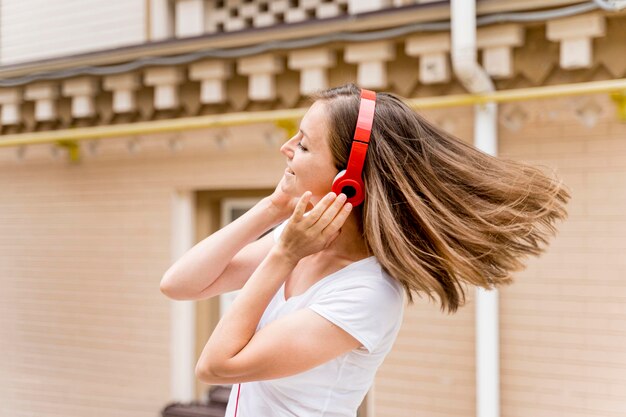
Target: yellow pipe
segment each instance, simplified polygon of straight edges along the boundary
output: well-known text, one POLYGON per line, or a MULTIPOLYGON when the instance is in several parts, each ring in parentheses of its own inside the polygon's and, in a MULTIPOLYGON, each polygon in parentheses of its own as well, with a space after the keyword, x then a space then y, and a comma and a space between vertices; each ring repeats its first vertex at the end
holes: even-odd
POLYGON ((518 101, 532 99, 542 99, 578 95, 601 93, 626 93, 626 79, 598 81, 550 86, 534 87, 508 90, 504 90, 481 94, 474 94, 454 95, 421 99, 412 99, 408 100, 409 104, 417 108, 434 108, 481 104, 489 102, 505 102, 518 101))
MULTIPOLYGON (((112 125, 78 128, 41 132, 33 132, 0 136, 0 147, 54 143, 61 141, 72 141, 111 138, 117 137, 190 130, 268 122, 272 122, 281 127, 293 130, 293 121, 302 117, 306 113, 306 108, 275 110, 256 112, 245 112, 210 115, 112 125)), ((407 104, 416 109, 438 108, 479 104, 489 102, 504 102, 534 99, 540 99, 599 93, 610 93, 622 97, 626 92, 626 79, 598 81, 582 83, 497 91, 492 93, 455 95, 428 98, 408 99, 407 104)), ((615 100, 620 107, 626 106, 626 100, 615 100)))

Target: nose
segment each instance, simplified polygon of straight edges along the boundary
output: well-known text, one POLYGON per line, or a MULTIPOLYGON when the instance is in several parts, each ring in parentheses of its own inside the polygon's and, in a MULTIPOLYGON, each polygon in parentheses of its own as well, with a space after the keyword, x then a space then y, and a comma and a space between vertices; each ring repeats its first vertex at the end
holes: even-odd
POLYGON ((281 146, 280 151, 282 153, 291 159, 293 156, 293 146, 294 140, 296 137, 295 135, 281 146))

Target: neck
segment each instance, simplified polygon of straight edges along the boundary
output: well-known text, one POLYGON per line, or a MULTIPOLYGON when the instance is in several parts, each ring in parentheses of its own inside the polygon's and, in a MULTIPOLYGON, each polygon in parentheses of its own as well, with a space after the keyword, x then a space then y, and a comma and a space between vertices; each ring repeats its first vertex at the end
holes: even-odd
POLYGON ((372 255, 368 249, 364 239, 361 234, 358 227, 360 218, 355 211, 352 211, 342 226, 339 236, 325 249, 318 253, 349 260, 362 259, 372 255))

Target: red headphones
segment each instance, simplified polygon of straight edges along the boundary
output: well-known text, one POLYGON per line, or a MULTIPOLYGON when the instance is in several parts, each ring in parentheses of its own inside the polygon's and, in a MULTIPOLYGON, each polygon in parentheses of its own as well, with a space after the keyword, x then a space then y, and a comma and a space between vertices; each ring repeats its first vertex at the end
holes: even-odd
POLYGON ((331 190, 337 195, 343 193, 348 197, 347 202, 351 203, 353 207, 357 206, 363 202, 365 195, 365 187, 362 178, 362 171, 369 143, 375 110, 376 92, 361 88, 361 94, 360 107, 355 131, 347 167, 347 169, 339 172, 333 181, 331 190))

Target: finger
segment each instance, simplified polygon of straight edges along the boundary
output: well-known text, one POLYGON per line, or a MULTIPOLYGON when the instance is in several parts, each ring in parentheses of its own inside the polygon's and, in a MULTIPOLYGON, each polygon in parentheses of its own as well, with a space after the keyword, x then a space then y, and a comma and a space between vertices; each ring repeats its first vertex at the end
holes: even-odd
POLYGON ((313 208, 309 213, 307 217, 307 221, 310 226, 314 224, 319 220, 321 216, 325 211, 332 203, 335 199, 337 195, 333 192, 330 192, 323 197, 313 208))
POLYGON ((298 202, 296 206, 293 214, 292 217, 295 221, 301 221, 304 216, 305 211, 312 193, 310 191, 306 191, 301 197, 298 202))
POLYGON ((325 236, 331 236, 339 231, 345 222, 352 210, 352 204, 348 203, 344 204, 339 211, 329 224, 326 226, 322 232, 325 236))
POLYGON ((316 229, 320 231, 327 227, 339 212, 344 205, 347 199, 347 197, 344 193, 340 193, 329 206, 328 206, 315 225, 316 229))

